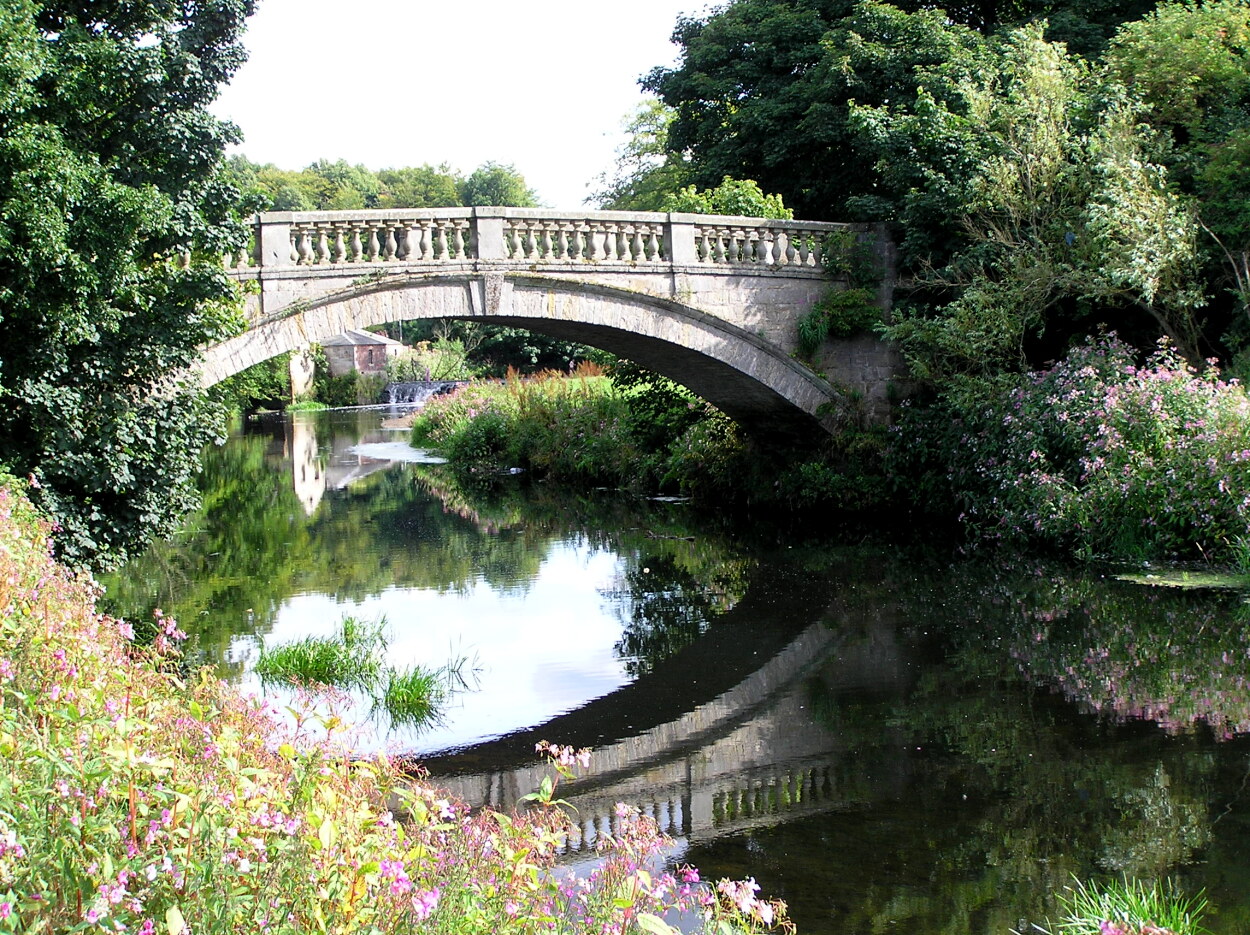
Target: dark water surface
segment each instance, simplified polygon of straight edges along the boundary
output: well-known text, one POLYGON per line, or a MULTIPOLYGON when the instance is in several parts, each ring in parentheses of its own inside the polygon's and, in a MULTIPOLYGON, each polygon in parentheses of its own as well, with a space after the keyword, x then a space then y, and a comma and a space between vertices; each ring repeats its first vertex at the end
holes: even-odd
POLYGON ((105 582, 113 611, 141 620, 159 605, 192 633, 187 652, 247 690, 285 698, 250 672, 260 647, 336 631, 344 615, 386 620, 389 664, 437 667, 457 658, 473 676, 432 727, 394 729, 361 698, 359 711, 374 733, 361 746, 388 746, 422 761, 440 781, 471 801, 510 808, 542 778, 532 750, 537 739, 595 747, 593 772, 567 789, 579 809, 582 849, 610 828, 612 804, 625 800, 653 814, 677 841, 673 858, 699 865, 706 877, 755 876, 765 894, 786 899, 801 933, 1023 933, 1057 911, 1052 895, 1078 878, 1174 878, 1190 893, 1204 888, 1211 905, 1206 925, 1219 935, 1250 930, 1250 594, 1232 589, 1150 587, 1100 571, 986 557, 960 562, 938 552, 796 539, 709 524, 678 504, 523 486, 468 487, 405 443, 407 433, 381 429, 378 411, 345 411, 259 421, 205 458, 205 507, 180 535, 105 582))

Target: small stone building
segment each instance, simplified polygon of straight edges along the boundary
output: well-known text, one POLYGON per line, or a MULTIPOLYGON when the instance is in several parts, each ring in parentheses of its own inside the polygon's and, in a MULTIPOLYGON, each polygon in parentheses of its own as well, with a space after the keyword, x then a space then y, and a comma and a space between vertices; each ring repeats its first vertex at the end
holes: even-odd
POLYGON ((385 374, 388 359, 398 356, 406 349, 406 345, 384 336, 361 330, 351 330, 324 341, 322 345, 331 376, 342 376, 355 371, 364 374, 385 374))

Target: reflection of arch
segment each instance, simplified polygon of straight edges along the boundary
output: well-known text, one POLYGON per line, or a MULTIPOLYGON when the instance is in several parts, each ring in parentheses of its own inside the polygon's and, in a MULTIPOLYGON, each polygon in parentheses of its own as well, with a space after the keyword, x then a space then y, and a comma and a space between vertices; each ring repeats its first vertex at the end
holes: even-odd
MULTIPOLYGON (((746 596, 704 634, 637 681, 541 725, 443 755, 420 759, 437 785, 470 802, 508 811, 518 806, 521 796, 536 789, 550 769, 534 760, 534 744, 539 738, 595 747, 590 775, 560 786, 578 810, 571 847, 584 848, 613 825, 613 804, 621 800, 639 806, 671 833, 701 838, 779 820, 785 815, 836 808, 847 801, 834 769, 846 756, 845 740, 813 719, 805 681, 821 666, 824 680, 849 691, 905 684, 912 678, 889 618, 840 614, 836 628, 827 622, 829 593, 815 577, 782 575, 778 580, 756 580, 746 596), (791 627, 764 626, 767 619, 789 621, 791 627), (711 657, 714 665, 691 663, 711 657)), ((900 776, 876 777, 878 786, 898 781, 900 776)))
POLYGON ((443 318, 487 321, 531 330, 596 346, 633 360, 684 385, 749 428, 766 431, 810 429, 822 406, 838 398, 832 386, 793 360, 773 342, 690 303, 587 279, 508 271, 404 272, 373 280, 337 285, 309 300, 268 303, 285 305, 282 311, 262 317, 248 332, 205 350, 204 380, 209 385, 280 353, 325 340, 348 329, 394 321, 443 318))

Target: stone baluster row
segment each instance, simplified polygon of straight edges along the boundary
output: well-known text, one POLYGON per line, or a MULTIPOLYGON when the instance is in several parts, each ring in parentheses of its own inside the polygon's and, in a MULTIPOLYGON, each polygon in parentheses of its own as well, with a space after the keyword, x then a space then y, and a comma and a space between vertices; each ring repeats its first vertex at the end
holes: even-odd
POLYGON ((716 793, 713 798, 713 822, 718 825, 761 814, 772 814, 804 804, 830 800, 835 792, 832 776, 828 767, 818 767, 785 774, 766 780, 755 780, 746 785, 716 793))
POLYGON ((400 260, 406 262, 462 260, 470 257, 471 231, 469 218, 415 218, 410 220, 384 221, 323 221, 291 224, 291 262, 301 266, 349 263, 374 263, 400 260))
POLYGON ((428 212, 366 212, 354 217, 342 212, 267 215, 260 218, 255 248, 223 257, 227 268, 239 272, 253 267, 328 266, 340 264, 421 263, 476 260, 512 262, 527 265, 600 262, 620 264, 773 268, 795 267, 820 272, 822 245, 833 225, 674 215, 622 214, 616 217, 598 211, 582 218, 523 211, 512 217, 507 208, 482 208, 459 211, 439 209, 428 212))
POLYGON ((766 226, 752 227, 728 225, 721 226, 695 225, 696 252, 700 262, 717 265, 762 265, 819 267, 821 234, 811 231, 777 229, 766 226))
POLYGON ((638 223, 574 219, 508 218, 504 227, 504 245, 507 258, 531 262, 604 262, 657 263, 665 261, 664 238, 664 225, 660 223, 638 223))
MULTIPOLYGON (((564 842, 563 853, 594 850, 601 837, 614 837, 622 834, 621 818, 614 813, 583 816, 573 823, 564 842)), ((660 832, 675 837, 690 831, 680 798, 670 800, 636 803, 641 814, 654 820, 660 832)))

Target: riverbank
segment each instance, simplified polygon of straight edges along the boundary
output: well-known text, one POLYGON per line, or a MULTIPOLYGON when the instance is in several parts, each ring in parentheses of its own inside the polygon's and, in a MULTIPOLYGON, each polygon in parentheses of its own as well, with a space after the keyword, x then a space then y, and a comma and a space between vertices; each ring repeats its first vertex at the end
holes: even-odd
POLYGON ((733 506, 831 521, 869 515, 917 525, 957 527, 969 544, 991 543, 1085 559, 1117 561, 1203 561, 1250 574, 1250 398, 1239 382, 1222 380, 1214 366, 1198 373, 1166 344, 1145 358, 1111 335, 1085 343, 1047 371, 962 381, 902 406, 888 430, 848 415, 832 433, 790 450, 757 446, 722 414, 655 375, 584 379, 549 376, 469 386, 430 403, 413 422, 413 443, 439 449, 462 471, 487 476, 516 466, 554 480, 687 495, 721 509, 733 506))
MULTIPOLYGON (((0 485, 0 742, 8 767, 0 777, 0 931, 166 931, 170 935, 257 932, 392 932, 673 931, 660 917, 677 910, 715 930, 722 920, 748 932, 787 927, 781 906, 758 900, 747 884, 700 885, 693 869, 656 872, 650 862, 666 844, 652 821, 623 806, 618 828, 597 872, 577 881, 555 867, 568 818, 552 803, 512 815, 467 808, 418 778, 402 775, 385 756, 356 761, 329 696, 305 697, 293 728, 285 727, 263 703, 235 692, 209 671, 189 672, 180 665, 176 646, 184 636, 174 620, 156 611, 151 645, 136 644, 131 623, 97 613, 95 585, 57 565, 48 555, 46 525, 12 483, 0 485)), ((554 752, 552 779, 572 767, 563 751, 554 752)))

